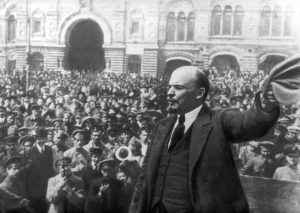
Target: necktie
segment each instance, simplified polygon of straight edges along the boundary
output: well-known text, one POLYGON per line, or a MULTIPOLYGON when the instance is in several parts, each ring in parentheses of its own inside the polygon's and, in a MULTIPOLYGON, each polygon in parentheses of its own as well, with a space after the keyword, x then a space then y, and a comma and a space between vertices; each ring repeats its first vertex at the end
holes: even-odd
POLYGON ((184 124, 185 120, 185 116, 184 115, 180 115, 178 120, 178 124, 174 130, 173 133, 171 140, 170 147, 169 147, 170 149, 178 143, 182 138, 184 134, 185 127, 184 124))

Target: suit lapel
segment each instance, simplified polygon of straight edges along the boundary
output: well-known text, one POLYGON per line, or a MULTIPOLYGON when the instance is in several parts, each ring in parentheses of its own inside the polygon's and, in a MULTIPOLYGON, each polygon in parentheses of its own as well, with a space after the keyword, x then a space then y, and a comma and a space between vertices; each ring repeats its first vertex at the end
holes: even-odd
POLYGON ((197 162, 205 144, 207 140, 207 138, 213 127, 211 124, 211 113, 207 105, 205 104, 204 104, 197 117, 195 121, 193 126, 190 145, 189 154, 189 178, 191 181, 193 170, 197 162))
POLYGON ((155 136, 152 141, 151 153, 149 157, 148 166, 148 170, 150 177, 150 183, 151 183, 155 180, 156 174, 156 173, 152 171, 157 171, 159 161, 164 144, 168 142, 167 140, 168 136, 169 135, 176 120, 176 116, 172 115, 164 121, 159 125, 158 126, 156 131, 155 136))

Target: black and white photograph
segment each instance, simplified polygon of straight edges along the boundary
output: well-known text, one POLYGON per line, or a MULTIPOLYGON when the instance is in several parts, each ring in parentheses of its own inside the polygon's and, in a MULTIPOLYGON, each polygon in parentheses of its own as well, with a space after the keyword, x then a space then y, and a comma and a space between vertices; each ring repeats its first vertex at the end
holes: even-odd
POLYGON ((300 213, 300 0, 69 0, 0 0, 0 213, 300 213))

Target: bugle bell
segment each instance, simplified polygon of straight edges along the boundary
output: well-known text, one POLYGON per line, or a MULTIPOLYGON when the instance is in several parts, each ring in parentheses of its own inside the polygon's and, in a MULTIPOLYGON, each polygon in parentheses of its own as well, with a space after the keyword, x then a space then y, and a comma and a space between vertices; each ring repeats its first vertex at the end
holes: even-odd
POLYGON ((123 162, 124 161, 128 160, 132 158, 132 153, 130 149, 126 146, 120 146, 120 147, 116 149, 115 154, 115 158, 118 160, 123 162))

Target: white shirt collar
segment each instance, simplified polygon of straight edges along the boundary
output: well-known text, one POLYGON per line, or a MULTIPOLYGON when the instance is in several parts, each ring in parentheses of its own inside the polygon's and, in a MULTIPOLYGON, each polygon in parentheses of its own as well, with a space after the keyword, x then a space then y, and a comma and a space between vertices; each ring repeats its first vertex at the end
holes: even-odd
MULTIPOLYGON (((185 133, 187 130, 193 123, 196 119, 199 113, 202 108, 203 105, 200 105, 200 106, 185 114, 184 113, 185 117, 185 123, 184 121, 185 129, 185 133)), ((178 120, 177 118, 177 122, 178 124, 178 120)))
POLYGON ((40 153, 44 153, 42 152, 45 151, 45 146, 43 146, 45 145, 41 146, 37 143, 36 145, 40 153))

